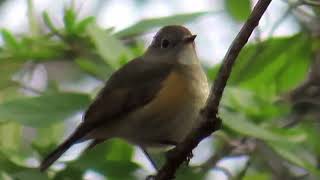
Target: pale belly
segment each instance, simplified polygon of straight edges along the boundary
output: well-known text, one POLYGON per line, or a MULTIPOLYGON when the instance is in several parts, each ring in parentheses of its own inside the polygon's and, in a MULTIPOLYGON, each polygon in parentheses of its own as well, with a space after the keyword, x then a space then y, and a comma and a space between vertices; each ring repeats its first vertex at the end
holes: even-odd
POLYGON ((136 144, 144 146, 154 146, 169 145, 173 145, 183 140, 183 139, 191 130, 196 124, 196 118, 200 109, 199 107, 195 107, 190 104, 183 107, 179 107, 179 110, 174 112, 172 109, 168 109, 166 113, 164 113, 152 116, 149 118, 137 120, 129 126, 124 130, 128 133, 123 134, 123 138, 136 144))
POLYGON ((178 78, 180 77, 172 77, 172 81, 177 84, 171 85, 169 81, 167 85, 168 88, 162 90, 159 94, 159 98, 147 105, 139 111, 134 113, 131 117, 130 115, 127 120, 131 121, 130 125, 125 125, 121 127, 123 134, 118 134, 123 138, 135 144, 146 146, 159 146, 169 144, 175 144, 181 142, 192 129, 197 126, 197 117, 199 112, 204 105, 208 94, 208 86, 206 81, 199 82, 195 80, 189 83, 183 82, 185 80, 180 78, 177 82, 174 78, 178 78), (174 89, 170 89, 171 86, 174 89))

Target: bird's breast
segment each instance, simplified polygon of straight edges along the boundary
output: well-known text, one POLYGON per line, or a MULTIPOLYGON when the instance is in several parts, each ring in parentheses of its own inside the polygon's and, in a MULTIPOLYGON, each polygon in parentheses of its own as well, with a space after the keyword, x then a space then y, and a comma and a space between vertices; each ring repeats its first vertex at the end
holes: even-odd
POLYGON ((191 129, 197 125, 196 119, 200 110, 204 105, 208 94, 208 86, 206 77, 200 66, 194 66, 190 69, 188 65, 185 69, 179 68, 171 72, 164 81, 162 81, 161 87, 154 98, 146 105, 133 112, 120 122, 127 122, 118 126, 122 130, 117 130, 118 134, 116 135, 136 144, 144 146, 161 146, 163 142, 180 142, 191 130, 191 129))
POLYGON ((181 74, 177 72, 172 72, 162 84, 162 87, 154 99, 149 105, 151 110, 162 112, 166 112, 164 110, 168 111, 169 110, 173 110, 173 111, 191 100, 190 97, 193 93, 190 88, 191 84, 190 80, 185 77, 181 74))
MULTIPOLYGON (((135 114, 137 118, 137 128, 144 132, 144 137, 147 137, 146 142, 139 142, 143 144, 149 144, 148 141, 153 142, 160 140, 180 142, 191 129, 196 125, 195 121, 200 109, 202 108, 206 100, 208 93, 208 86, 206 78, 204 74, 198 74, 197 78, 191 77, 178 71, 173 71, 162 84, 162 86, 155 98, 140 111, 135 114)), ((141 137, 137 137, 135 141, 139 141, 141 137)))

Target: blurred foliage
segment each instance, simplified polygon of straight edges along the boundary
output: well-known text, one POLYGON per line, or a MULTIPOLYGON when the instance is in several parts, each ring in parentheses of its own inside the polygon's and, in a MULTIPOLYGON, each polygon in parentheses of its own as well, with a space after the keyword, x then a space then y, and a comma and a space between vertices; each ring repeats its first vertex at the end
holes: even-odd
POLYGON ((249 0, 241 0, 241 5, 239 5, 239 0, 226 0, 225 3, 227 11, 228 11, 233 18, 237 21, 245 21, 249 15, 251 11, 251 1, 249 0))
POLYGON ((166 25, 179 24, 183 24, 191 21, 196 19, 197 18, 206 14, 208 14, 208 12, 197 12, 199 13, 181 14, 166 17, 149 19, 143 20, 127 28, 120 31, 115 34, 117 38, 123 38, 141 34, 142 33, 147 31, 152 28, 157 27, 165 26, 166 25))
MULTIPOLYGON (((133 161, 134 147, 120 140, 114 140, 106 142, 87 152, 73 161, 60 161, 66 166, 62 168, 52 168, 46 173, 40 173, 37 168, 37 163, 29 163, 33 161, 38 162, 61 141, 65 128, 65 121, 79 113, 85 110, 96 90, 88 94, 62 88, 61 82, 50 82, 44 90, 34 88, 24 81, 24 72, 29 70, 27 65, 34 64, 44 64, 58 61, 69 62, 84 75, 104 82, 112 72, 133 58, 143 53, 143 47, 134 37, 159 27, 170 24, 184 24, 195 20, 199 17, 210 14, 210 12, 203 12, 175 15, 167 17, 146 19, 115 33, 114 28, 104 29, 97 25, 94 17, 78 18, 76 11, 72 8, 64 8, 63 27, 56 27, 48 13, 44 12, 42 16, 43 24, 35 21, 34 13, 28 13, 32 34, 24 34, 16 35, 5 29, 1 29, 1 35, 4 42, 0 49, 0 179, 16 179, 20 180, 47 179, 63 180, 72 179, 82 179, 84 174, 90 170, 110 179, 140 179, 149 172, 133 161)), ((286 104, 277 103, 281 95, 300 85, 306 77, 311 64, 314 52, 320 49, 311 46, 319 42, 302 28, 300 33, 286 37, 270 37, 260 41, 248 44, 242 51, 234 68, 223 97, 220 113, 224 124, 223 128, 212 143, 215 149, 222 150, 218 153, 214 152, 213 157, 217 154, 222 154, 221 159, 228 156, 227 152, 220 149, 225 145, 238 143, 239 147, 243 143, 250 142, 255 144, 251 150, 240 153, 249 157, 252 161, 247 173, 243 173, 245 180, 268 179, 274 177, 274 173, 256 146, 255 142, 262 142, 273 152, 284 167, 288 168, 288 172, 294 174, 294 168, 311 174, 311 177, 320 177, 316 159, 320 158, 320 141, 316 138, 320 135, 318 127, 306 122, 292 128, 284 128, 280 120, 289 118, 292 111, 291 107, 286 104)), ((226 11, 237 23, 242 22, 248 17, 251 7, 250 0, 241 1, 241 7, 237 0, 225 0, 226 11)), ((216 166, 208 161, 206 165, 212 167, 207 169, 201 166, 182 167, 177 174, 177 179, 204 179, 212 168, 216 166)), ((218 64, 213 67, 207 67, 209 79, 214 80, 220 65, 218 64)), ((80 79, 75 79, 72 83, 77 83, 80 79)), ((33 4, 29 1, 29 7, 33 4)))

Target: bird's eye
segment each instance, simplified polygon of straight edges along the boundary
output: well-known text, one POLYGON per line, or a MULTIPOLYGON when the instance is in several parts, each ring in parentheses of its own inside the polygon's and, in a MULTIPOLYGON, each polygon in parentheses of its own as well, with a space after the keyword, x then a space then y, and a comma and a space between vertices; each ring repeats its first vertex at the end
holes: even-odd
POLYGON ((165 39, 163 39, 161 43, 161 48, 167 48, 168 47, 170 43, 169 40, 165 39))

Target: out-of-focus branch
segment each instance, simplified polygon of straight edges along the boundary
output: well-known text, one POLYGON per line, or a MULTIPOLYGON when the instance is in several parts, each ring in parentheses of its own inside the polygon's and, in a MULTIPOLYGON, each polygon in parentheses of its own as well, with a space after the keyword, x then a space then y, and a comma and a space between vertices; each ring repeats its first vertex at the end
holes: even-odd
POLYGON ((320 6, 320 2, 315 0, 303 0, 302 3, 306 5, 313 6, 320 6))
POLYGON ((234 147, 233 147, 229 144, 227 143, 223 145, 221 149, 218 149, 216 153, 209 158, 201 167, 203 170, 204 171, 206 171, 212 168, 216 167, 217 163, 232 151, 234 147))
POLYGON ((221 166, 216 166, 215 169, 216 170, 223 172, 227 177, 228 180, 233 180, 234 179, 232 174, 229 170, 229 169, 226 168, 221 166))
POLYGON ((266 162, 267 166, 271 170, 273 177, 274 180, 291 180, 295 178, 290 172, 288 168, 287 168, 282 160, 282 158, 267 145, 262 141, 258 140, 256 142, 256 153, 260 154, 260 157, 266 162))
POLYGON ((249 159, 245 164, 244 168, 240 171, 240 173, 233 179, 236 180, 241 180, 245 177, 246 173, 249 168, 249 167, 251 164, 251 159, 249 159))
POLYGON ((244 47, 253 31, 258 24, 262 16, 271 2, 273 0, 259 0, 255 6, 251 14, 234 40, 225 57, 222 64, 217 77, 212 88, 205 108, 201 112, 197 120, 201 122, 200 126, 191 132, 182 143, 178 144, 168 155, 167 160, 163 167, 160 169, 155 177, 156 180, 163 180, 172 179, 175 173, 182 163, 187 160, 192 151, 199 143, 203 139, 211 134, 216 130, 220 129, 221 123, 221 119, 217 116, 219 104, 225 87, 228 79, 231 73, 232 68, 235 61, 242 48, 244 47))
MULTIPOLYGON (((246 156, 251 154, 255 149, 255 141, 257 141, 253 138, 246 137, 239 139, 235 140, 231 139, 225 140, 227 139, 223 138, 224 143, 221 148, 217 149, 215 154, 212 155, 201 167, 203 171, 207 171, 212 168, 216 167, 217 163, 222 159, 226 157, 226 156, 231 157, 246 156)), ((220 138, 220 135, 215 137, 220 138)))

